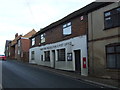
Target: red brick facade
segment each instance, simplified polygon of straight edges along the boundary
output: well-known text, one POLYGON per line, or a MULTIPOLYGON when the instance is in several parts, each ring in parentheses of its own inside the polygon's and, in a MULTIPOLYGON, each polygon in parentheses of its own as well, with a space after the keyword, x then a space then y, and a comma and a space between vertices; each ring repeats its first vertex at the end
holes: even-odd
POLYGON ((20 51, 19 55, 17 52, 18 57, 17 55, 17 60, 21 60, 25 62, 28 62, 29 58, 28 54, 29 56, 29 51, 28 53, 30 46, 30 40, 28 39, 20 39, 20 46, 18 48, 20 51))
POLYGON ((40 43, 41 41, 40 40, 40 36, 42 33, 35 36, 35 44, 36 45, 32 46, 32 40, 31 43, 31 47, 39 46, 47 44, 49 44, 65 40, 75 37, 79 36, 86 35, 87 31, 87 15, 84 15, 83 18, 83 20, 81 20, 81 16, 78 16, 68 21, 67 21, 64 23, 59 25, 47 30, 44 32, 42 32, 46 34, 45 37, 45 43, 40 43), (64 36, 63 33, 63 26, 66 22, 67 23, 70 22, 71 22, 72 26, 71 24, 72 28, 72 34, 68 35, 69 36, 64 36))

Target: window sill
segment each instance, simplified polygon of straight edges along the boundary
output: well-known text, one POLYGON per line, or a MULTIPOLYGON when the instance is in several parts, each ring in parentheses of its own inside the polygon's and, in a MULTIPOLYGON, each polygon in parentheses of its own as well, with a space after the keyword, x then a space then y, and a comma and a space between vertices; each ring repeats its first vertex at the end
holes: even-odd
POLYGON ((105 28, 102 30, 107 30, 120 27, 120 26, 115 26, 113 27, 105 28))
POLYGON ((63 37, 66 37, 71 35, 73 34, 65 35, 63 33, 63 37))
POLYGON ((67 62, 72 62, 74 60, 67 60, 67 62))
POLYGON ((120 67, 119 69, 113 68, 106 68, 107 72, 108 71, 114 72, 112 71, 116 72, 120 71, 120 67))
POLYGON ((49 61, 43 61, 46 62, 51 62, 49 61))
POLYGON ((67 62, 65 61, 55 61, 58 62, 67 62))

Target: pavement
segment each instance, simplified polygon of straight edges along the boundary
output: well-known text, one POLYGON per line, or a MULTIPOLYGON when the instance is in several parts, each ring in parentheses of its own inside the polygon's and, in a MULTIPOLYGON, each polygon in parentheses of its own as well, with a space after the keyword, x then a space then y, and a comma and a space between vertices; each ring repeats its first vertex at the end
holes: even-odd
POLYGON ((56 69, 50 67, 44 66, 34 64, 30 64, 33 66, 41 68, 39 69, 47 70, 54 73, 59 74, 73 78, 78 80, 87 81, 85 82, 92 83, 93 84, 102 86, 103 88, 106 87, 120 90, 120 81, 111 79, 101 78, 90 76, 81 76, 80 73, 77 73, 72 71, 68 71, 56 69))
POLYGON ((2 85, 0 83, 0 90, 2 89, 2 85))

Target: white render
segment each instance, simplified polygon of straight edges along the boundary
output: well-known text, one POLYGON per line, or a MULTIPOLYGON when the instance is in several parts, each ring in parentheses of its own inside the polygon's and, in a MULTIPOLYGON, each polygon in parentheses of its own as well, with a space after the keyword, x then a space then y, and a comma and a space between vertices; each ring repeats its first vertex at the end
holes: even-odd
POLYGON ((81 75, 86 76, 88 75, 88 66, 87 51, 87 37, 88 36, 85 35, 76 37, 70 39, 55 43, 51 44, 46 44, 48 45, 38 47, 34 47, 29 50, 29 63, 33 63, 35 64, 47 66, 52 67, 54 66, 53 56, 52 54, 52 50, 55 50, 55 68, 58 69, 66 70, 75 71, 75 59, 74 50, 81 50, 81 75), (66 52, 66 60, 64 61, 58 61, 57 54, 57 49, 62 49, 65 48, 66 52), (44 51, 50 51, 50 62, 48 62, 44 61, 44 51), (72 53, 73 56, 72 57, 73 60, 71 61, 67 61, 67 53, 72 53), (83 62, 82 58, 85 57, 86 57, 86 63, 87 67, 85 68, 83 68, 83 62), (35 60, 31 60, 31 51, 35 51, 35 60), (43 55, 43 61, 41 61, 41 55, 43 55))

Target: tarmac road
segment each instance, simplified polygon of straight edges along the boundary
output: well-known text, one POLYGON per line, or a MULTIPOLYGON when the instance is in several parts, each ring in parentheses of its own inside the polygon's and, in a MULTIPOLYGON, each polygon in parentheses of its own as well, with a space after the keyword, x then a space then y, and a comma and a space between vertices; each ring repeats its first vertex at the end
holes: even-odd
POLYGON ((5 88, 100 88, 100 86, 94 85, 90 83, 87 83, 83 81, 78 80, 68 77, 61 75, 56 74, 49 71, 43 70, 39 68, 32 66, 28 64, 15 61, 7 60, 8 61, 3 61, 2 64, 2 87, 5 88))

